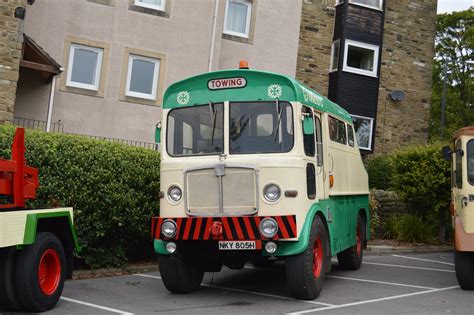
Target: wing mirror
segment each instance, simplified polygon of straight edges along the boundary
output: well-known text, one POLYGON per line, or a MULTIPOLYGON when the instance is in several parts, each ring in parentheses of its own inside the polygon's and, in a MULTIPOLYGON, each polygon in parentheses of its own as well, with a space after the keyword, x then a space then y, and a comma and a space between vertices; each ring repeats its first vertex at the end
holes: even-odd
POLYGON ((448 146, 443 146, 441 150, 442 155, 445 160, 450 161, 451 159, 451 152, 452 154, 450 147, 448 146))
POLYGON ((155 143, 159 144, 161 141, 161 121, 160 121, 156 124, 155 135, 155 143))

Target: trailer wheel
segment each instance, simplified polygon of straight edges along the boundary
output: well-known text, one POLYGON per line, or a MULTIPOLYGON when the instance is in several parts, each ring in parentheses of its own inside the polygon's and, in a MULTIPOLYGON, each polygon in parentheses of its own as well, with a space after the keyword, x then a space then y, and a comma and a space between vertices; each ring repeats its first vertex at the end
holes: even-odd
POLYGON ((17 298, 16 293, 16 289, 14 276, 17 251, 15 247, 10 247, 8 248, 0 249, 0 308, 5 308, 9 310, 16 310, 20 309, 20 305, 17 298))
POLYGON ((363 250, 364 252, 363 246, 365 239, 365 233, 366 229, 364 220, 360 214, 357 219, 356 236, 357 241, 355 245, 347 249, 342 252, 337 254, 338 261, 341 268, 347 270, 356 270, 360 268, 362 262, 363 256, 363 250))
POLYGON ((312 223, 308 246, 304 252, 298 255, 290 256, 286 259, 286 268, 287 282, 291 295, 297 299, 312 300, 318 297, 322 289, 328 267, 330 260, 328 236, 326 228, 320 217, 316 216, 312 223))
POLYGON ((56 304, 61 295, 64 285, 66 270, 66 261, 63 247, 56 235, 48 232, 39 232, 36 237, 35 243, 27 246, 22 250, 18 252, 16 272, 17 288, 18 297, 25 310, 37 312, 42 312, 52 309, 56 304))
POLYGON ((174 255, 158 255, 159 267, 162 279, 166 288, 173 293, 190 293, 198 290, 203 279, 204 271, 200 270, 197 266, 192 264, 189 262, 184 260, 183 256, 178 253, 174 255))
POLYGON ((474 252, 463 252, 455 250, 455 267, 456 277, 460 286, 464 290, 474 290, 474 252))

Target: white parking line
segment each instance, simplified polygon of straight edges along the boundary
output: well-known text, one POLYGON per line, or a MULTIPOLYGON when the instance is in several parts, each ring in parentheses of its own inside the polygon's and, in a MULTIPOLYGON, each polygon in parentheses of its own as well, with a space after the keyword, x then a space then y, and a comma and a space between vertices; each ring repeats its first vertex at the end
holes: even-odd
POLYGON ((407 259, 416 260, 420 261, 431 262, 435 263, 448 265, 453 266, 455 265, 452 263, 437 261, 436 260, 424 259, 412 257, 405 256, 399 255, 391 255, 394 257, 402 258, 407 259))
POLYGON ((375 299, 362 301, 344 304, 331 306, 332 307, 327 307, 312 309, 296 312, 286 314, 290 315, 296 315, 317 312, 324 311, 341 308, 359 305, 367 304, 396 299, 426 294, 443 291, 459 288, 459 286, 448 287, 442 288, 423 291, 405 294, 375 299))
POLYGON ((443 272, 453 273, 456 271, 452 270, 440 269, 431 268, 419 267, 409 266, 390 264, 379 263, 369 262, 362 262, 363 264, 374 265, 384 266, 391 267, 395 267, 399 268, 410 269, 425 270, 443 272))
POLYGON ((123 315, 133 315, 133 313, 131 313, 115 309, 99 305, 83 301, 73 299, 62 296, 61 297, 60 299, 65 301, 79 304, 87 306, 94 308, 100 309, 115 313, 123 315))
MULTIPOLYGON (((201 284, 201 286, 206 287, 221 289, 234 292, 250 294, 267 297, 293 301, 316 305, 326 306, 327 307, 331 307, 335 306, 334 304, 330 304, 321 302, 302 300, 293 299, 293 298, 276 295, 244 290, 238 289, 219 286, 207 284, 201 284)), ((158 276, 149 275, 145 274, 133 274, 136 276, 158 279, 162 280, 162 278, 158 276)))
POLYGON ((356 281, 372 283, 396 286, 408 287, 420 289, 425 289, 431 290, 437 288, 429 287, 412 285, 397 283, 380 281, 364 279, 345 277, 328 275, 325 277, 330 278, 332 278, 346 280, 356 281))

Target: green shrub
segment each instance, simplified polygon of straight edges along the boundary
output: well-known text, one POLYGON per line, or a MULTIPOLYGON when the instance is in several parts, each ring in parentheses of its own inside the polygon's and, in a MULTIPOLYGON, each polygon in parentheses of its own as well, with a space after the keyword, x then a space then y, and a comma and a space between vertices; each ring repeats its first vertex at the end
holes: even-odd
POLYGON ((393 155, 393 160, 394 172, 391 181, 391 186, 407 201, 411 211, 424 220, 439 222, 440 217, 445 218, 450 200, 450 163, 442 158, 440 144, 418 147, 412 147, 393 155))
MULTIPOLYGON (((39 172, 40 187, 37 192, 37 199, 26 204, 31 208, 44 208, 58 206, 74 206, 75 223, 80 243, 83 249, 80 255, 84 262, 94 268, 106 266, 117 266, 123 264, 126 260, 139 259, 151 253, 152 249, 150 238, 150 218, 159 213, 159 154, 155 151, 77 136, 26 130, 26 157, 28 165, 38 168, 39 172)), ((0 125, 0 157, 10 158, 14 127, 10 126, 0 125)))
POLYGON ((391 185, 391 181, 394 171, 393 159, 391 155, 383 155, 375 157, 367 162, 366 167, 369 177, 369 187, 372 189, 378 189, 389 190, 391 185))
POLYGON ((431 240, 434 238, 434 233, 433 229, 429 224, 425 222, 419 217, 415 215, 405 215, 403 216, 393 216, 386 222, 385 227, 385 232, 384 237, 398 240, 408 242, 423 242, 431 240))

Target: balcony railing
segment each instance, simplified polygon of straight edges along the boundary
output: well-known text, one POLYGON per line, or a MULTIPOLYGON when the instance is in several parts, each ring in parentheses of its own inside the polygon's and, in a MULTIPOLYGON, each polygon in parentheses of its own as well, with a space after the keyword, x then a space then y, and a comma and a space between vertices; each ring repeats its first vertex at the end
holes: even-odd
MULTIPOLYGON (((69 134, 79 135, 95 139, 104 140, 112 142, 120 143, 136 147, 149 148, 147 149, 158 150, 158 145, 154 143, 145 142, 141 141, 137 141, 114 138, 81 134, 70 133, 64 132, 64 125, 60 123, 51 123, 50 131, 55 132, 69 134)), ((29 129, 38 129, 46 132, 46 121, 37 120, 18 117, 14 117, 14 125, 22 127, 29 129)))

